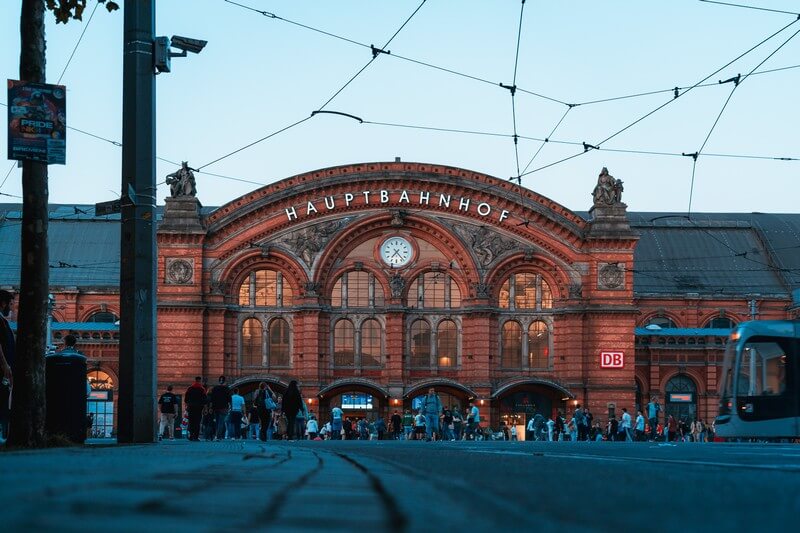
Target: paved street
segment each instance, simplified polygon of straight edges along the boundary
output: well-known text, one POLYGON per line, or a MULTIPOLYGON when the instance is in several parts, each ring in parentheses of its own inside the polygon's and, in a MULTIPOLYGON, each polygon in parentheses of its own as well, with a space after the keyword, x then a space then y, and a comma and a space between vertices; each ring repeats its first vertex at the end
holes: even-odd
POLYGON ((514 529, 535 527, 539 530, 715 530, 732 531, 784 529, 796 521, 800 507, 800 446, 728 444, 680 445, 593 443, 489 443, 353 442, 257 443, 253 442, 195 443, 180 440, 145 446, 89 446, 82 448, 0 453, 1 498, 14 504, 3 509, 3 531, 176 530, 230 531, 279 529, 392 531, 514 529))

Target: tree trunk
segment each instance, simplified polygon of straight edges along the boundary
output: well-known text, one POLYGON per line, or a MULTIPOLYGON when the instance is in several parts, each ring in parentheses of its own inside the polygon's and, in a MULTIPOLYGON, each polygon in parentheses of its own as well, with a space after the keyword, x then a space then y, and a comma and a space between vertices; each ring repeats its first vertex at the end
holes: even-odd
MULTIPOLYGON (((48 169, 46 163, 26 161, 23 165, 22 183, 21 272, 18 307, 17 355, 15 365, 12 407, 8 444, 27 447, 43 447, 46 443, 45 420, 45 373, 44 356, 47 342, 46 335, 49 284, 48 247, 48 169)), ((20 80, 45 83, 45 25, 44 20, 45 4, 43 0, 23 0, 20 27, 21 46, 20 61, 20 80)))

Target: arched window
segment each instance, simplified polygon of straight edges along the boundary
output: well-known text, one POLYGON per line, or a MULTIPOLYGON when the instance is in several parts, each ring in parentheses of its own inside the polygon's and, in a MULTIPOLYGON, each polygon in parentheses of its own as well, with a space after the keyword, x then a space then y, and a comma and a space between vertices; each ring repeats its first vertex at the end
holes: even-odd
POLYGON ((353 367, 355 363, 355 328, 350 320, 343 319, 336 322, 334 330, 334 366, 339 367, 353 367))
POLYGON ((385 305, 385 301, 383 289, 380 283, 376 281, 372 273, 364 271, 351 271, 343 274, 339 277, 334 286, 331 296, 331 305, 335 308, 349 308, 382 307, 385 305))
POLYGON ((412 281, 407 294, 407 302, 409 307, 414 308, 457 308, 461 306, 461 294, 457 284, 449 275, 439 272, 427 272, 420 275, 412 281))
POLYGON ((670 379, 665 386, 665 410, 667 415, 672 415, 676 421, 684 420, 690 422, 696 419, 696 410, 697 392, 695 383, 689 376, 682 374, 678 374, 670 379))
POLYGON ((239 305, 245 307, 290 307, 293 302, 293 291, 290 285, 285 281, 281 272, 270 270, 258 270, 250 273, 243 281, 239 291, 239 305))
POLYGON ((450 320, 446 320, 439 323, 437 334, 437 354, 438 366, 441 368, 448 368, 456 366, 457 356, 457 330, 455 322, 450 320))
POLYGON ((501 345, 501 368, 519 368, 521 364, 522 336, 522 329, 519 323, 515 321, 509 321, 503 324, 501 345))
POLYGON ((646 328, 651 329, 669 329, 678 327, 673 320, 667 317, 651 317, 645 325, 646 328))
POLYGON ((290 330, 288 322, 283 319, 278 318, 272 320, 269 324, 269 334, 268 357, 269 366, 274 367, 286 367, 290 366, 290 330))
POLYGON ((90 433, 90 437, 95 438, 110 438, 114 436, 114 402, 112 397, 114 386, 112 377, 104 371, 98 370, 92 370, 87 373, 87 378, 90 384, 92 392, 89 396, 87 403, 87 415, 91 414, 93 418, 90 433))
POLYGON ((241 359, 242 366, 260 366, 264 364, 262 344, 263 331, 261 322, 255 318, 248 318, 242 323, 241 338, 242 342, 241 359))
POLYGON ((371 319, 365 321, 361 327, 361 365, 364 367, 376 367, 380 366, 381 356, 381 328, 380 324, 377 320, 371 319))
POLYGON ((531 368, 547 368, 549 365, 549 331, 546 323, 541 321, 535 321, 529 326, 528 333, 528 366, 531 368))
POLYGON ((549 285, 539 274, 527 273, 513 274, 502 284, 499 295, 499 307, 504 309, 527 310, 551 309, 553 305, 553 296, 549 285))
POLYGON ((706 323, 705 328, 724 329, 731 329, 735 327, 735 323, 730 318, 724 317, 717 317, 712 319, 706 323))
POLYGON ((416 320, 411 327, 411 341, 410 366, 417 368, 426 368, 430 367, 431 347, 431 327, 425 320, 416 320))
POLYGON ((93 314, 86 319, 86 322, 103 323, 114 323, 119 319, 114 313, 106 311, 100 311, 93 314))

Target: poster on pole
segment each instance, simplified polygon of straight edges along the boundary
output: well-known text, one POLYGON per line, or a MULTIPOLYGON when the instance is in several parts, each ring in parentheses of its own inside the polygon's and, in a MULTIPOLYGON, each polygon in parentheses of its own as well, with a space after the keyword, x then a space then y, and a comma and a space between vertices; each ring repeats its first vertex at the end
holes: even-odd
POLYGON ((34 161, 52 164, 66 164, 66 86, 45 84, 14 80, 8 80, 8 159, 26 161, 34 161))

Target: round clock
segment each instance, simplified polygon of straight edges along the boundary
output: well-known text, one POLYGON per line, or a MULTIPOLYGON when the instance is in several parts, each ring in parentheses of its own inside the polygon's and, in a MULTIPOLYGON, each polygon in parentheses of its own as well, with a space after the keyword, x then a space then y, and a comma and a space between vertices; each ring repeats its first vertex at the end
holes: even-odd
POLYGON ((387 264, 394 267, 402 267, 408 265, 413 258, 414 250, 410 242, 405 238, 397 236, 393 236, 386 239, 380 246, 380 258, 387 264))

